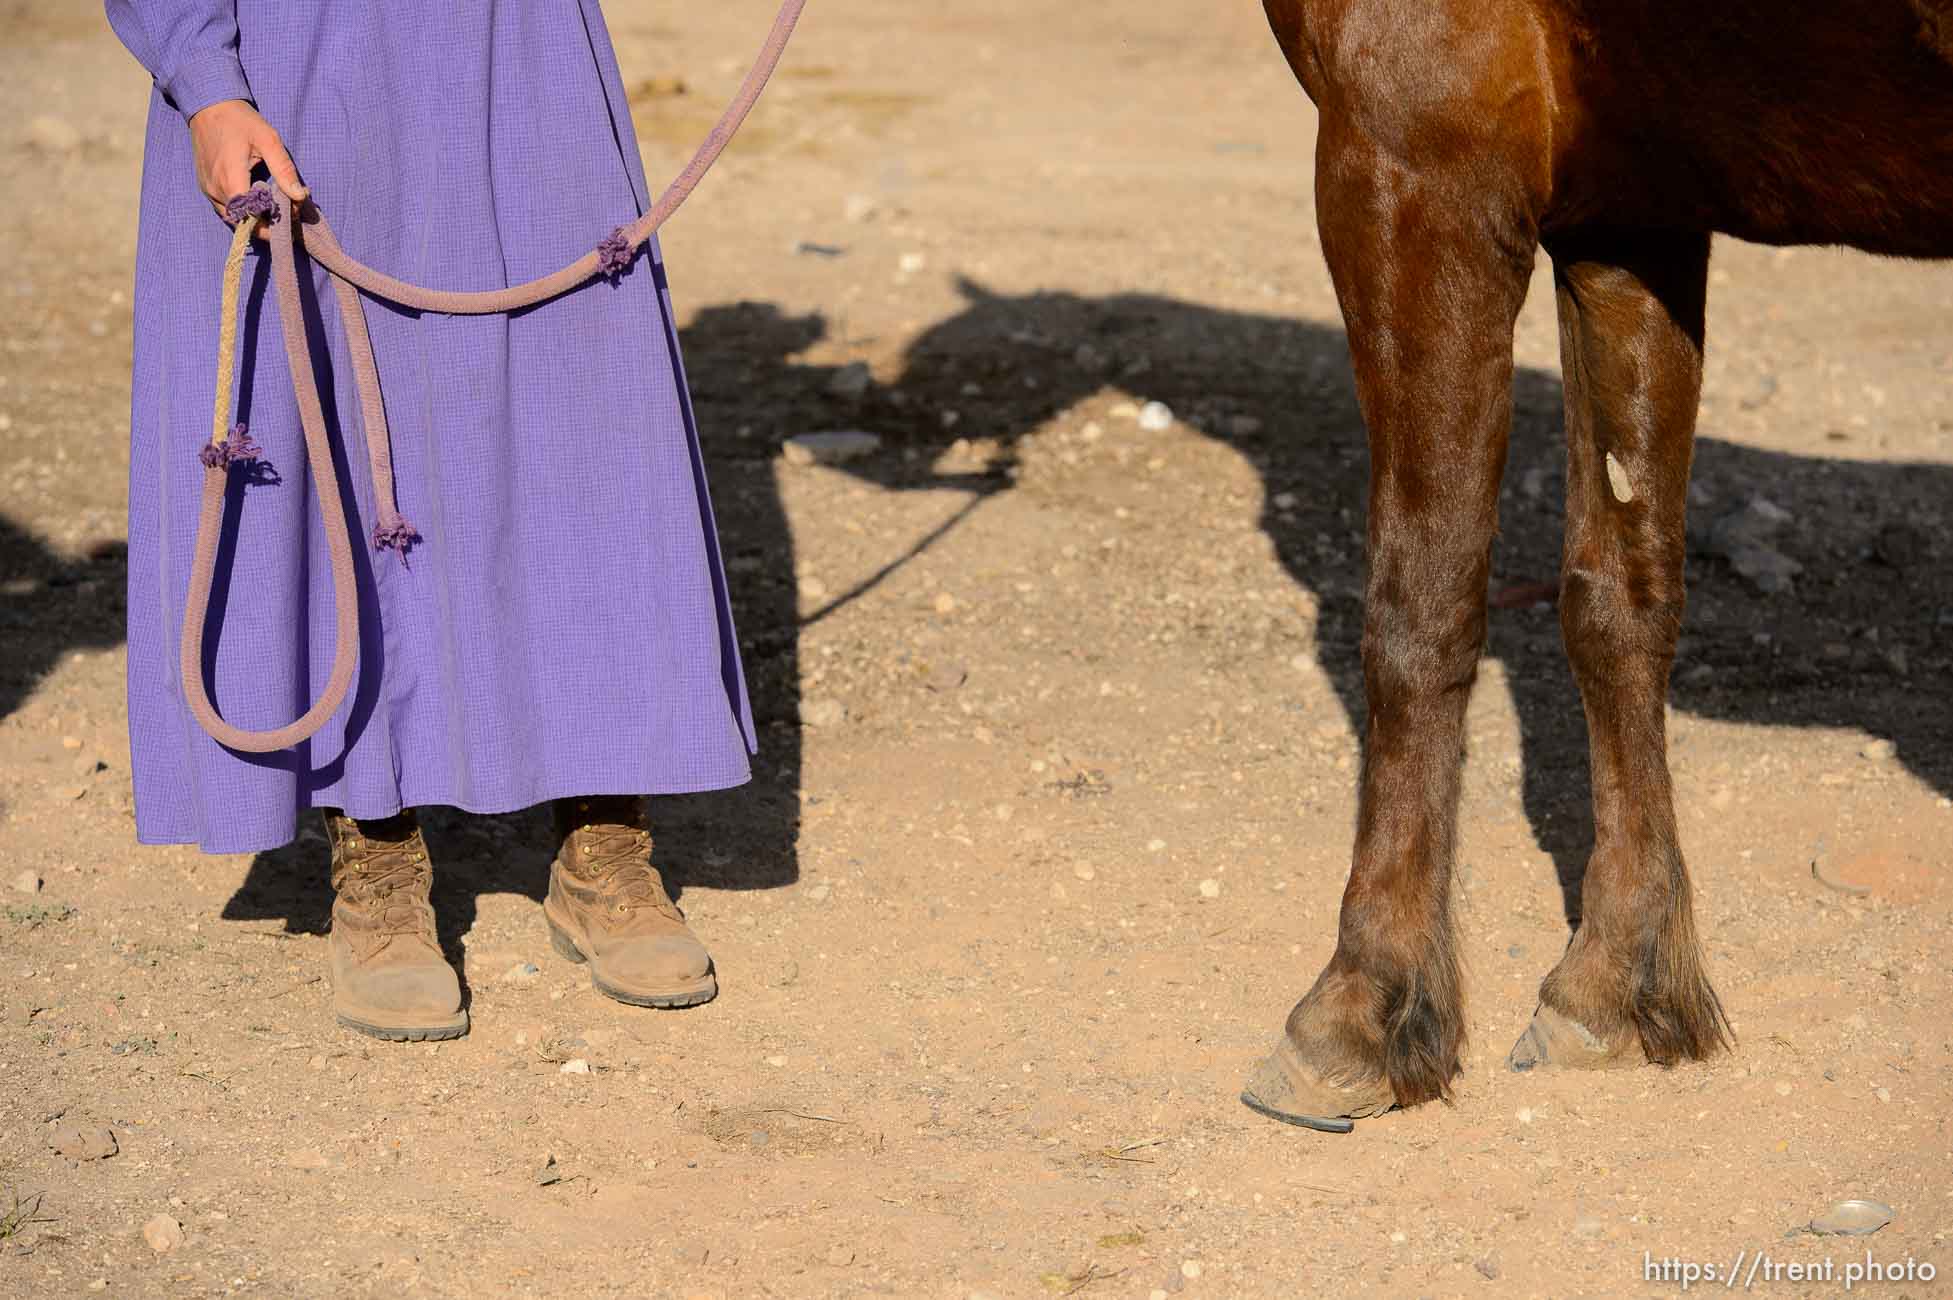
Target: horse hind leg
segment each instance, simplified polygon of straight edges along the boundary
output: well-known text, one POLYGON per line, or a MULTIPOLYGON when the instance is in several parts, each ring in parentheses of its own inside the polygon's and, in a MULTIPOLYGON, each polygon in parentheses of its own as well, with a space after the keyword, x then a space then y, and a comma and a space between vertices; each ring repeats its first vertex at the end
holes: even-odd
POLYGON ((1561 615, 1566 650, 1581 692, 1589 729, 1595 842, 1582 887, 1580 922, 1567 951, 1542 985, 1538 1010, 1507 1060, 1514 1070, 1548 1064, 1579 1067, 1702 1059, 1729 1042, 1728 1022, 1703 970, 1688 877, 1678 843, 1665 741, 1665 691, 1682 617, 1685 500, 1702 366, 1703 318, 1709 239, 1706 233, 1552 243, 1560 315, 1569 459, 1561 615))

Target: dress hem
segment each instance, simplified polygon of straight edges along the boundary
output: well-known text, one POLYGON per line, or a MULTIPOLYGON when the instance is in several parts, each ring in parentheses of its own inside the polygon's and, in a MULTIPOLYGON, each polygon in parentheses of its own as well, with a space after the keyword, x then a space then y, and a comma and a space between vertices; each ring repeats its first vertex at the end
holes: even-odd
MULTIPOLYGON (((408 808, 450 807, 472 815, 502 815, 518 812, 561 798, 649 795, 655 797, 705 793, 738 788, 752 782, 750 767, 737 777, 706 777, 695 782, 585 783, 545 786, 537 797, 518 799, 463 800, 448 793, 406 798, 383 805, 359 805, 347 810, 357 819, 379 819, 392 816, 408 808)), ((236 843, 204 839, 192 834, 152 833, 137 827, 137 843, 147 846, 195 845, 206 855, 223 856, 268 852, 291 844, 297 837, 300 816, 294 816, 291 831, 283 837, 248 838, 236 843)), ((305 805, 300 814, 313 808, 335 806, 325 803, 305 805)))

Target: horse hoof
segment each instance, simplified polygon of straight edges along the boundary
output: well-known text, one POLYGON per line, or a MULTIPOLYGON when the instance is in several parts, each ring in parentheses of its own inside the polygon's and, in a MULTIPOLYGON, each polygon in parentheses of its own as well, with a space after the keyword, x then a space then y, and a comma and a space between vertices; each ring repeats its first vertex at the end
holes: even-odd
POLYGON ((1628 1052, 1624 1046, 1610 1046, 1579 1023, 1548 1006, 1540 1004, 1527 1028, 1520 1036, 1507 1058, 1507 1067, 1516 1072, 1525 1072, 1541 1066, 1577 1069, 1595 1069, 1628 1063, 1628 1052))
POLYGON ((1285 1039, 1256 1069, 1239 1097, 1254 1112, 1284 1123, 1323 1132, 1348 1133, 1354 1129, 1354 1120, 1380 1114, 1394 1106, 1394 1097, 1385 1081, 1351 1085, 1333 1085, 1299 1060, 1285 1039))

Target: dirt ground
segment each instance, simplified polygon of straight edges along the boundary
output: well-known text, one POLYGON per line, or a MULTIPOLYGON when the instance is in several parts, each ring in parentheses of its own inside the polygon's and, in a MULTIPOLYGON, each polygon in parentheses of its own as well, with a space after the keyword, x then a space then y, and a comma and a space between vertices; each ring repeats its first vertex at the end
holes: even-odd
MULTIPOLYGON (((430 816, 444 934, 465 969, 475 1029, 456 1043, 389 1046, 336 1029, 322 975, 328 903, 320 838, 252 859, 133 844, 121 637, 131 258, 146 80, 81 0, 0 0, 0 1295, 1230 1296, 1672 1295, 1646 1260, 1767 1263, 1749 1290, 1838 1295, 1846 1261, 1914 1262, 1915 1280, 1856 1286, 1878 1296, 1943 1294, 1953 1265, 1953 1025, 1945 990, 1953 869, 1953 271, 1825 251, 1718 247, 1692 533, 1763 497, 1783 511, 1771 543, 1803 571, 1770 593, 1707 550, 1690 558, 1692 601, 1672 695, 1672 762, 1710 966, 1741 1045, 1707 1066, 1518 1077, 1501 1065, 1569 931, 1562 894, 1589 837, 1583 728, 1551 605, 1522 596, 1497 609, 1470 719, 1459 898, 1473 1040, 1457 1099, 1323 1136, 1270 1124, 1236 1102, 1238 1087, 1330 950, 1352 828, 1364 447, 1309 196, 1313 117, 1250 3, 816 0, 777 89, 665 239, 764 739, 756 782, 726 795, 658 802, 660 860, 720 966, 722 996, 697 1011, 645 1013, 607 1002, 549 949, 537 907, 549 853, 539 815, 430 816), (874 431, 884 449, 838 468, 787 464, 781 439, 827 428, 874 431), (1837 1199, 1884 1200, 1893 1222, 1865 1240, 1799 1232, 1837 1199), (113 1130, 113 1157, 71 1160, 48 1146, 56 1121, 113 1130), (1830 1258, 1832 1282, 1792 1282, 1769 1270, 1830 1258), (159 1214, 182 1226, 167 1253, 141 1235, 159 1214)), ((743 71, 767 5, 608 4, 653 178, 673 170, 743 71)), ((1562 455, 1553 309, 1543 266, 1519 328, 1518 410, 1494 586, 1506 594, 1556 573, 1562 455)))

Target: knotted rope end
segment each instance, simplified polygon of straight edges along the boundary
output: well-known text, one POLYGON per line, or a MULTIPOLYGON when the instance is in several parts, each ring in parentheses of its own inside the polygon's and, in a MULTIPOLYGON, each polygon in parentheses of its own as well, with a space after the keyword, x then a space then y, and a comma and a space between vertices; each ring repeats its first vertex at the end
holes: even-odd
POLYGON ((249 438, 246 424, 240 422, 233 426, 223 441, 206 444, 199 452, 199 460, 208 469, 227 470, 231 467, 259 461, 263 449, 249 438))
POLYGON ((599 274, 609 278, 614 282, 628 271, 635 259, 636 247, 629 236, 627 227, 619 226, 597 245, 598 267, 599 274))
POLYGON ((405 567, 410 546, 421 540, 421 534, 403 517, 395 515, 388 519, 384 519, 375 526, 372 535, 373 546, 378 550, 394 550, 405 567))
POLYGON ((276 197, 267 184, 260 182, 254 184, 244 192, 229 199, 226 205, 226 215, 233 224, 254 218, 270 224, 278 219, 279 209, 276 197))

